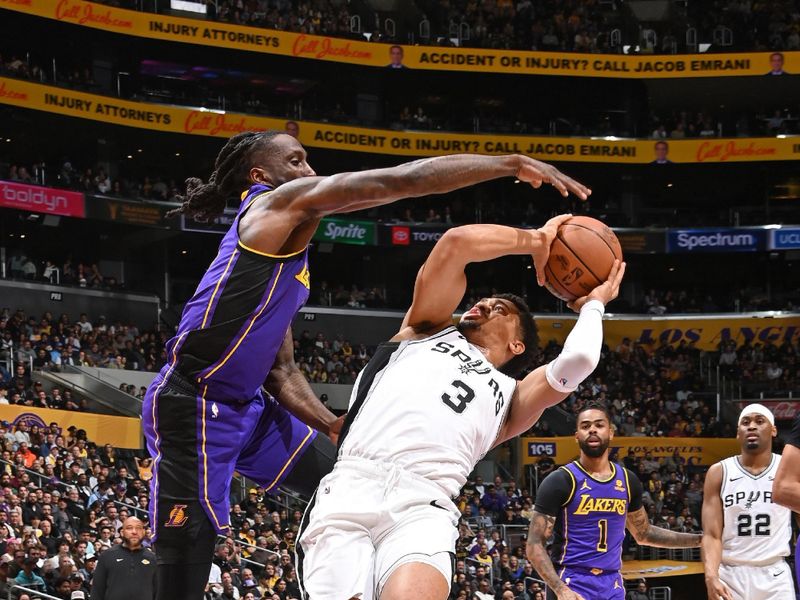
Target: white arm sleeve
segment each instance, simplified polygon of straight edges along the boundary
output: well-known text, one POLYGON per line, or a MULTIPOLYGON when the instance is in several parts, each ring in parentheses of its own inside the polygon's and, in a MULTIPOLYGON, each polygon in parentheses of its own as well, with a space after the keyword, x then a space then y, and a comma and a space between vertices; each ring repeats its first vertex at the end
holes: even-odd
POLYGON ((547 365, 545 373, 550 387, 565 394, 574 391, 583 380, 593 372, 599 361, 603 337, 602 318, 604 314, 604 304, 597 300, 590 300, 581 309, 576 323, 566 340, 563 348, 558 357, 547 365))

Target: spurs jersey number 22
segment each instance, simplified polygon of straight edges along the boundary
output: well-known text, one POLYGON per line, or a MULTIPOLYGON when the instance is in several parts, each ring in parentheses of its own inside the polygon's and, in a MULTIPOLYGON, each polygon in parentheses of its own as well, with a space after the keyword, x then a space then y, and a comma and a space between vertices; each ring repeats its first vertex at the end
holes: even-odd
POLYGON ((738 457, 731 457, 723 460, 723 479, 721 490, 724 519, 722 538, 722 562, 726 564, 766 564, 788 555, 791 533, 791 510, 774 503, 772 496, 773 481, 781 459, 779 455, 773 454, 771 464, 757 477, 748 472, 740 463, 738 457))

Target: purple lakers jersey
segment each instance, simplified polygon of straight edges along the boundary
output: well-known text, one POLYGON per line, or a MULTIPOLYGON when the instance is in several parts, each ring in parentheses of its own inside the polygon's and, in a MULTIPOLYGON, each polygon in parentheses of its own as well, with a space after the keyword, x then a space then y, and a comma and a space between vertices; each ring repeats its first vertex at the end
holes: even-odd
POLYGON ((239 221, 248 209, 272 188, 262 185, 253 185, 241 203, 238 214, 222 241, 218 253, 200 282, 193 296, 185 306, 177 333, 167 344, 168 360, 180 374, 205 388, 207 397, 218 402, 246 402, 254 397, 265 380, 292 320, 309 295, 308 249, 284 256, 266 254, 244 246, 238 235, 239 221))
POLYGON ((557 516, 554 528, 554 541, 551 556, 555 565, 607 571, 618 571, 621 567, 622 542, 625 536, 626 519, 631 499, 628 471, 612 462, 612 477, 604 481, 594 479, 576 461, 559 468, 565 471, 571 484, 571 491, 557 516))

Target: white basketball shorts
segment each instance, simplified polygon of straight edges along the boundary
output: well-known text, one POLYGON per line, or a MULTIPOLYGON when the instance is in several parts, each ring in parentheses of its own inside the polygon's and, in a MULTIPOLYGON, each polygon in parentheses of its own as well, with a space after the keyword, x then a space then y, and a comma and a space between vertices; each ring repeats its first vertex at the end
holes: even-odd
POLYGON ((730 590, 735 600, 796 600, 793 577, 789 565, 782 559, 771 564, 762 566, 744 565, 729 565, 721 564, 719 570, 719 578, 730 590))
POLYGON ((438 569, 450 584, 452 577, 452 561, 443 564, 441 556, 452 556, 457 538, 457 525, 460 514, 455 505, 435 483, 388 463, 344 456, 338 460, 332 472, 322 479, 317 491, 304 516, 298 538, 297 569, 304 598, 311 600, 346 600, 353 597, 369 600, 377 598, 389 577, 397 567, 408 562, 412 554, 414 561, 424 562, 438 569))

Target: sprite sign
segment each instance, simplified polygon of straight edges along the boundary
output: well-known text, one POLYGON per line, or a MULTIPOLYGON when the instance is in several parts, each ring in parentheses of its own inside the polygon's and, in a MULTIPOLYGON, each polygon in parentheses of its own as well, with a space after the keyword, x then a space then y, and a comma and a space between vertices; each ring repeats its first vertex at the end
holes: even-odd
POLYGON ((358 245, 375 245, 375 226, 374 222, 367 221, 349 220, 337 218, 324 218, 321 222, 313 238, 313 240, 358 245))

